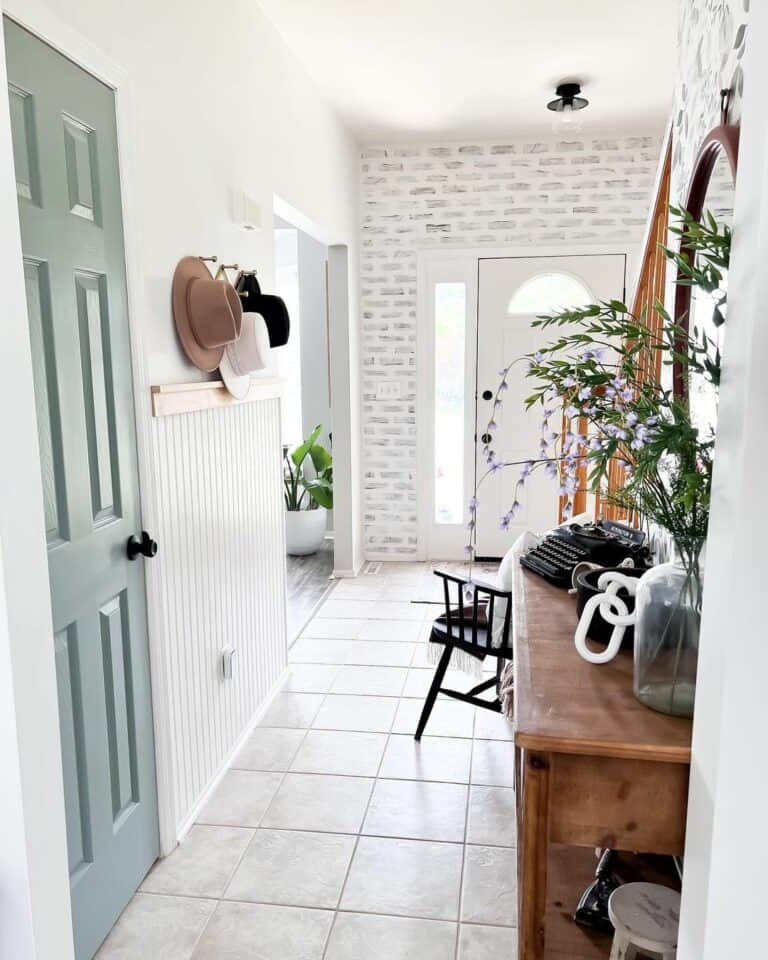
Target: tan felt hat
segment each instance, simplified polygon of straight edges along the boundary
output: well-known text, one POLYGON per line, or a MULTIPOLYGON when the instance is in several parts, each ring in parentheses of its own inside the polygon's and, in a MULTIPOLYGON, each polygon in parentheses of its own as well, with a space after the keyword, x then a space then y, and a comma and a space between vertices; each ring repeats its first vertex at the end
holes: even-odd
POLYGON ((242 323, 242 308, 239 296, 229 282, 214 279, 203 262, 197 257, 184 257, 178 264, 174 274, 172 290, 173 311, 178 335, 183 349, 193 364, 205 372, 212 372, 220 365, 226 344, 233 342, 239 337, 242 323))

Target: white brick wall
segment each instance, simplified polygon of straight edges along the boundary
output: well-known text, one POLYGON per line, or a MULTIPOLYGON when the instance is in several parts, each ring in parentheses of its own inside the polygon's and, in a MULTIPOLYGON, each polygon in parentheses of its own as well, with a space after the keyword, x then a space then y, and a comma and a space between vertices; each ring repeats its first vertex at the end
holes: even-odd
POLYGON ((361 266, 363 438, 363 518, 367 556, 412 556, 418 550, 416 506, 416 256, 418 248, 531 246, 562 246, 569 253, 581 246, 615 242, 631 250, 642 240, 661 143, 655 135, 555 140, 374 147, 361 152, 361 266), (400 400, 376 400, 376 384, 383 379, 400 381, 400 400))

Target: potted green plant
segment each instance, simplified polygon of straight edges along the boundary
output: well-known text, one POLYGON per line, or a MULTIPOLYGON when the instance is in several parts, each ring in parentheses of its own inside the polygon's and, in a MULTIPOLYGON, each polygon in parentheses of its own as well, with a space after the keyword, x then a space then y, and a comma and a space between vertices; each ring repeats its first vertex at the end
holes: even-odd
MULTIPOLYGON (((478 488, 486 477, 512 466, 521 467, 507 511, 499 520, 505 530, 521 508, 520 498, 530 475, 540 468, 559 484, 566 518, 572 514, 574 497, 586 476, 589 489, 637 515, 654 528, 666 531, 674 545, 674 561, 655 568, 641 579, 637 594, 635 640, 635 694, 641 702, 659 711, 680 716, 693 713, 702 593, 702 558, 709 517, 715 438, 714 424, 698 424, 691 408, 689 388, 681 396, 643 373, 654 368, 660 354, 662 366, 679 365, 686 385, 696 381, 716 395, 720 381, 720 352, 718 340, 701 328, 678 326, 659 301, 653 307, 662 323, 647 323, 645 316, 635 316, 623 302, 612 300, 537 318, 533 325, 553 330, 554 340, 534 354, 521 358, 534 385, 525 404, 543 408, 538 456, 523 462, 505 461, 493 448, 494 418, 484 430, 490 439, 483 449, 486 467, 470 504, 470 541, 465 550, 471 563, 474 556, 478 488), (617 487, 608 484, 612 463, 622 465, 625 481, 617 487)), ((725 320, 725 276, 729 263, 731 232, 708 216, 699 224, 687 212, 673 207, 672 212, 683 220, 672 232, 683 234, 696 257, 692 264, 668 249, 665 255, 681 268, 681 282, 702 291, 713 300, 713 326, 720 327, 725 320)), ((511 365, 502 371, 493 410, 502 407, 511 365)))
POLYGON ((290 453, 287 446, 283 447, 284 470, 284 497, 286 509, 286 537, 287 553, 296 557, 315 553, 321 546, 325 533, 327 521, 327 510, 333 508, 333 476, 332 457, 329 451, 316 441, 324 428, 319 424, 304 441, 290 453))

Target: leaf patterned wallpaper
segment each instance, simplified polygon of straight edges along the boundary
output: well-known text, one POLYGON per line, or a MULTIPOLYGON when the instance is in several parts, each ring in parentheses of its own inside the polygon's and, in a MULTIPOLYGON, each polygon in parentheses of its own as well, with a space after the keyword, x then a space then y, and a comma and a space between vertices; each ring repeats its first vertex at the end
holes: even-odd
POLYGON ((730 120, 738 120, 743 83, 742 62, 746 43, 750 0, 681 0, 679 35, 679 77, 675 96, 672 174, 672 199, 683 203, 698 148, 708 132, 719 123, 721 90, 728 87, 734 92, 730 120))

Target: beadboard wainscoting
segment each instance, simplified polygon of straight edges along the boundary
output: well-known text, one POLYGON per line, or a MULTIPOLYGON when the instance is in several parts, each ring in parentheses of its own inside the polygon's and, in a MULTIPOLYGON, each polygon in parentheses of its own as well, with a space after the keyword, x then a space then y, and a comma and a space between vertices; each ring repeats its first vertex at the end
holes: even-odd
POLYGON ((159 552, 155 562, 164 624, 166 689, 153 693, 164 697, 170 733, 167 762, 173 797, 173 813, 177 834, 181 833, 277 681, 286 664, 285 543, 281 474, 280 400, 275 396, 250 402, 153 418, 153 437, 157 482, 159 552), (228 646, 236 650, 232 679, 224 679, 221 654, 228 646))

